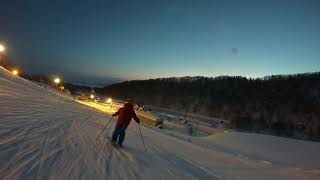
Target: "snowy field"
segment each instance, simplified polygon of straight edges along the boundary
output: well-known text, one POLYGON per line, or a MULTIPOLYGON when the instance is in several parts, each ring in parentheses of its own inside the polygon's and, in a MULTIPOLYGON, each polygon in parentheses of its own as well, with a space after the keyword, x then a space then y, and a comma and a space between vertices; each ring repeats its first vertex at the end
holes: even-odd
POLYGON ((221 179, 320 179, 320 143, 303 141, 264 135, 230 132, 232 133, 217 133, 213 135, 204 137, 196 137, 172 136, 157 129, 145 126, 140 126, 148 149, 145 153, 141 140, 137 124, 133 121, 127 131, 124 150, 117 150, 111 147, 107 140, 116 122, 114 120, 98 143, 95 139, 98 133, 110 117, 108 114, 80 104, 67 97, 62 96, 21 78, 13 76, 0 67, 0 180, 19 179, 23 180, 34 179, 55 179, 78 180, 85 179, 89 180, 96 179, 221 179))

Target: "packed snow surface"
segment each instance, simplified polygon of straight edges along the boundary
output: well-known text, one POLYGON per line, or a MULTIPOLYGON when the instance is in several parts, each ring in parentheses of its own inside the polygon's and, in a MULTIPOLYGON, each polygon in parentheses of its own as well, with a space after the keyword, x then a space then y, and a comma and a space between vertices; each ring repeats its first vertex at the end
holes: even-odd
POLYGON ((78 103, 69 98, 51 90, 46 89, 21 78, 12 75, 0 67, 0 179, 24 179, 65 179, 69 180, 92 179, 238 179, 320 179, 320 143, 295 140, 263 135, 232 132, 233 133, 219 133, 206 137, 172 136, 157 129, 141 125, 141 129, 147 148, 145 152, 140 136, 138 126, 134 121, 128 126, 124 149, 117 150, 110 145, 107 137, 111 135, 116 120, 112 120, 110 125, 99 141, 96 140, 97 135, 110 118, 109 114, 97 110, 78 103))

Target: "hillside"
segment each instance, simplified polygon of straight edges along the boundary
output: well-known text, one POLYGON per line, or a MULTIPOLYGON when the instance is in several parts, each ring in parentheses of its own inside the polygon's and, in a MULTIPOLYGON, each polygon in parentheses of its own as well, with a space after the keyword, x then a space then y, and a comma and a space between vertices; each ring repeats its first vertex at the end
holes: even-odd
POLYGON ((244 133, 218 133, 210 136, 198 138, 188 137, 186 139, 173 137, 155 129, 145 126, 140 126, 147 146, 147 152, 144 151, 139 134, 138 127, 133 121, 127 131, 124 150, 117 150, 111 147, 107 139, 115 123, 114 120, 99 142, 95 141, 97 134, 110 117, 110 115, 77 103, 67 96, 63 96, 51 90, 46 89, 21 78, 12 75, 1 67, 0 74, 0 179, 6 180, 13 179, 66 179, 70 180, 93 179, 319 179, 320 173, 320 160, 318 154, 320 150, 320 143, 295 140, 270 136, 244 133))
POLYGON ((234 77, 224 76, 213 78, 195 77, 167 78, 135 81, 131 81, 110 85, 96 91, 102 94, 122 99, 130 97, 143 104, 158 106, 190 113, 195 113, 218 118, 230 120, 233 128, 240 130, 262 133, 272 134, 281 136, 320 141, 320 72, 316 73, 310 73, 290 75, 284 75, 270 76, 258 79, 249 79, 242 77, 234 77))

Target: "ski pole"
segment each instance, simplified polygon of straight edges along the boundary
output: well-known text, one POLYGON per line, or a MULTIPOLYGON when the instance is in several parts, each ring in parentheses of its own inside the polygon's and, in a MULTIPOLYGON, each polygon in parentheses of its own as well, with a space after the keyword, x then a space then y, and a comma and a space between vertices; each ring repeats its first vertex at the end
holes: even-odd
POLYGON ((102 130, 96 139, 97 140, 100 138, 106 128, 107 128, 113 117, 112 115, 111 117, 106 125, 102 130))
POLYGON ((145 151, 147 151, 143 138, 140 127, 139 123, 138 125, 140 133, 140 135, 142 142, 144 146, 145 151))

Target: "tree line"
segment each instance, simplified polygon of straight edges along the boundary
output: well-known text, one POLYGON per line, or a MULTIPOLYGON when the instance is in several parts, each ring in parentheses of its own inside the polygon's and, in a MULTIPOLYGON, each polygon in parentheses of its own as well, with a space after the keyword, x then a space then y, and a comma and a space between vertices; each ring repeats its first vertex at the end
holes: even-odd
POLYGON ((212 78, 199 76, 193 77, 177 77, 143 80, 127 81, 107 86, 103 88, 96 88, 96 92, 105 95, 121 99, 132 98, 139 103, 169 108, 190 113, 195 113, 223 119, 230 120, 232 128, 246 131, 271 134, 309 140, 320 141, 320 71, 313 73, 308 73, 289 75, 276 75, 253 79, 239 76, 221 76, 212 78))

